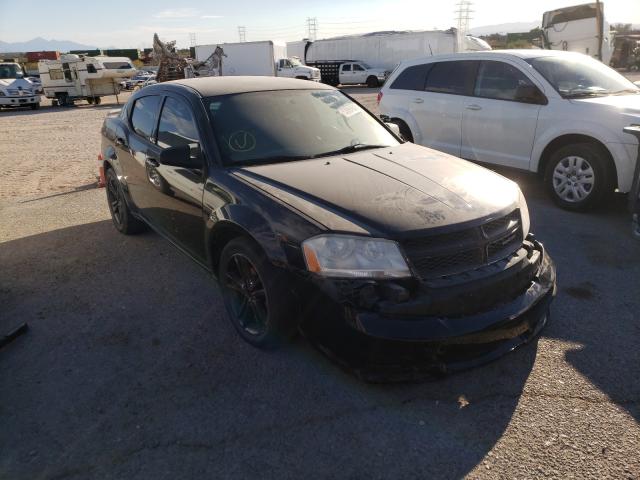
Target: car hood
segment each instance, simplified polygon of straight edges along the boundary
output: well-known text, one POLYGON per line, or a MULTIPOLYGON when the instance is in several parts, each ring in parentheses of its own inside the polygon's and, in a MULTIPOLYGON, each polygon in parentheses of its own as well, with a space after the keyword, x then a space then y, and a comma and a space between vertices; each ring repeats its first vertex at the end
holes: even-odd
POLYGON ((0 79, 0 88, 15 88, 30 89, 34 87, 34 84, 27 80, 23 78, 17 79, 0 79))
POLYGON ((584 105, 594 105, 610 107, 618 110, 622 113, 635 114, 640 114, 640 94, 629 94, 625 95, 613 95, 605 96, 570 100, 572 103, 584 105))
POLYGON ((515 183, 486 169, 452 156, 427 148, 408 143, 395 147, 365 151, 354 154, 234 169, 233 174, 278 199, 304 215, 323 225, 327 230, 376 235, 385 235, 391 238, 398 238, 410 233, 427 229, 445 229, 454 224, 476 223, 509 212, 517 206, 519 201, 519 189, 515 183))

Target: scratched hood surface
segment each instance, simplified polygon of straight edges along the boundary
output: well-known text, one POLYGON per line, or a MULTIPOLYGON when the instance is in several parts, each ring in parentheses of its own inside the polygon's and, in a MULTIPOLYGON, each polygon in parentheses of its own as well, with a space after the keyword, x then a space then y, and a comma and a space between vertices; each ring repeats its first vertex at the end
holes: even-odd
POLYGON ((236 175, 325 226, 328 230, 400 236, 407 233, 488 219, 507 212, 516 207, 519 199, 519 191, 516 184, 495 173, 466 161, 428 148, 408 143, 395 147, 365 151, 354 154, 269 165, 244 167, 234 171, 236 175))

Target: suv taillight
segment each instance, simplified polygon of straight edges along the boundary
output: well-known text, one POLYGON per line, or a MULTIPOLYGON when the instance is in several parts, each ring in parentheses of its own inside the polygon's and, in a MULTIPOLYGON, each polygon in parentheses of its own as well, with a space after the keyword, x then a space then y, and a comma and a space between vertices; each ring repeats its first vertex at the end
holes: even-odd
POLYGON ((381 100, 383 96, 383 92, 381 91, 379 91, 377 95, 377 104, 379 105, 381 100))

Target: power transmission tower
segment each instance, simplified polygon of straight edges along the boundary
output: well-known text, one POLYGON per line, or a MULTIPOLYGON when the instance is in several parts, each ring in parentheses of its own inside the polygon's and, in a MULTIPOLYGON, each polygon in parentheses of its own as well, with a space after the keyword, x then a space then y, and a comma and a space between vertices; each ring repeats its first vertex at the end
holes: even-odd
POLYGON ((317 19, 318 18, 314 17, 313 18, 309 17, 308 19, 307 17, 307 28, 308 36, 309 40, 315 41, 317 38, 318 24, 317 19))
POLYGON ((246 42, 246 27, 244 26, 238 26, 239 41, 242 42, 246 42))
POLYGON ((195 47, 197 42, 196 41, 196 34, 195 32, 191 32, 190 34, 189 32, 189 39, 190 45, 191 47, 195 47))
POLYGON ((455 15, 456 14, 457 27, 459 34, 463 36, 468 34, 469 28, 469 24, 472 17, 473 10, 471 8, 474 2, 467 0, 460 0, 456 5, 455 15))

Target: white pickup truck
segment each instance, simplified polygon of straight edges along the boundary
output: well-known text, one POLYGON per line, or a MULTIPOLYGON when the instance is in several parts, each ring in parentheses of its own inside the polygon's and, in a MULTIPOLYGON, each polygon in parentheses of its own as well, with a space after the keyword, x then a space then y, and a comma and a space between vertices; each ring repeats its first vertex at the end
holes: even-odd
POLYGON ((373 68, 364 62, 360 61, 346 60, 331 60, 327 61, 319 61, 311 62, 307 61, 307 65, 319 68, 320 70, 323 82, 335 86, 339 84, 346 85, 350 85, 365 84, 369 87, 373 88, 382 85, 391 72, 381 68, 373 68))
POLYGON ((24 78, 24 72, 19 64, 11 62, 0 63, 0 107, 29 107, 34 110, 39 108, 40 104, 40 96, 36 92, 36 86, 28 80, 24 78))

